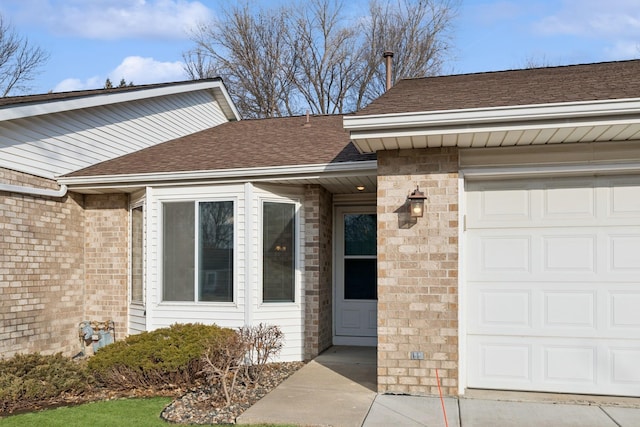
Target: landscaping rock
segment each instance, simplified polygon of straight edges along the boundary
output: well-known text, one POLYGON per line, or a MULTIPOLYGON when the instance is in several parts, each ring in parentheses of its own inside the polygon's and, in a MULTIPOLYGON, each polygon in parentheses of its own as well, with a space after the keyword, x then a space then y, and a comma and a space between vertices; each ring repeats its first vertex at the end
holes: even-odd
POLYGON ((160 417, 168 422, 190 424, 234 424, 237 417, 305 364, 301 362, 292 362, 288 363, 273 363, 266 366, 260 384, 248 386, 242 383, 236 384, 235 391, 231 399, 231 404, 227 405, 223 396, 216 388, 207 386, 191 389, 182 396, 176 399, 163 410, 160 417))

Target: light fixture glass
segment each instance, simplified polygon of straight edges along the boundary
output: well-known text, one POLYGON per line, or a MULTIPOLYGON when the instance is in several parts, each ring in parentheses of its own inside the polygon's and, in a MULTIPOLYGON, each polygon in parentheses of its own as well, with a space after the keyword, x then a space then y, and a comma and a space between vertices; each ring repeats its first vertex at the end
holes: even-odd
POLYGON ((361 192, 365 190, 365 186, 361 185, 358 185, 357 187, 356 185, 356 189, 361 192))
POLYGON ((410 216, 414 218, 422 217, 424 213, 424 201, 426 197, 423 192, 420 191, 417 185, 416 188, 407 198, 409 202, 410 216))

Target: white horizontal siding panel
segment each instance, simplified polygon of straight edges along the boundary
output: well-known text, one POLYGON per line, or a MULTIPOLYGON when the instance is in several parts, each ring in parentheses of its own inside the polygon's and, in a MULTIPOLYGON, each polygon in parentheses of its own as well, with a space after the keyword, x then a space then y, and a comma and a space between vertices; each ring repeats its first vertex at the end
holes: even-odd
POLYGON ((90 165, 209 128, 223 123, 227 120, 219 105, 208 91, 187 93, 110 105, 0 122, 0 166, 48 178, 73 171, 90 165))
POLYGON ((140 333, 146 331, 146 324, 145 309, 142 304, 130 303, 129 308, 129 323, 128 332, 130 335, 140 333))

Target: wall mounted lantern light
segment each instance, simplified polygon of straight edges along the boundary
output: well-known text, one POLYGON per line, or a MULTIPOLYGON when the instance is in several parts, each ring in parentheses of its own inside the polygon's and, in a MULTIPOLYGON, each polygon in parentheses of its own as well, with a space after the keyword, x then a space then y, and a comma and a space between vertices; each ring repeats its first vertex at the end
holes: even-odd
POLYGON ((418 218, 423 216, 424 210, 424 201, 426 197, 423 192, 420 191, 417 185, 416 188, 407 198, 409 202, 410 216, 413 218, 418 218))

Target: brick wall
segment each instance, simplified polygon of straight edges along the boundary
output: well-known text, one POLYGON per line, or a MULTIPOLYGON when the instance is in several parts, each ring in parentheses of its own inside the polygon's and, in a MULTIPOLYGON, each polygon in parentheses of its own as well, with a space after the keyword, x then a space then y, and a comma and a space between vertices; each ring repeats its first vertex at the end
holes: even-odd
POLYGON ((457 148, 437 148, 417 150, 385 151, 378 153, 378 381, 379 392, 437 395, 436 368, 440 377, 443 393, 456 396, 458 381, 458 273, 457 269, 458 249, 458 197, 457 148), (413 220, 409 217, 405 199, 417 184, 428 198, 424 217, 413 220), (411 351, 424 352, 424 360, 410 360, 411 351))
POLYGON ((114 320, 116 339, 123 339, 127 333, 128 285, 129 240, 128 221, 128 196, 124 194, 110 194, 106 195, 85 195, 85 308, 84 315, 86 320, 114 320))
MULTIPOLYGON (((7 358, 16 353, 39 352, 47 354, 59 352, 69 355, 77 353, 80 349, 77 329, 83 313, 83 272, 84 216, 82 207, 83 199, 81 195, 70 193, 62 198, 52 198, 5 192, 0 192, 0 353, 7 358)), ((56 182, 0 168, 0 183, 40 188, 57 189, 56 182)))
POLYGON ((307 187, 304 198, 305 228, 306 243, 304 248, 305 252, 305 359, 311 359, 330 346, 332 342, 332 222, 332 195, 321 186, 314 185, 307 187))

